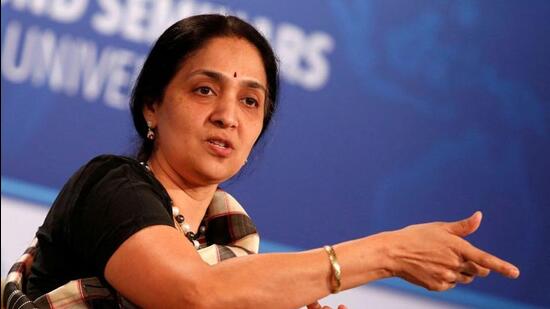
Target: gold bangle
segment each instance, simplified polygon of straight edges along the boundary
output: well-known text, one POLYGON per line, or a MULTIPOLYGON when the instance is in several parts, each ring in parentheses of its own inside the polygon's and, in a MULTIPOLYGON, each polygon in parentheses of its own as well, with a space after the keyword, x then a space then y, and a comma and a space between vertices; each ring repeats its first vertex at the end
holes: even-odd
POLYGON ((324 248, 327 253, 328 254, 332 270, 331 283, 331 293, 335 294, 339 292, 341 288, 341 268, 339 262, 338 262, 336 254, 332 246, 326 245, 325 244, 324 248))

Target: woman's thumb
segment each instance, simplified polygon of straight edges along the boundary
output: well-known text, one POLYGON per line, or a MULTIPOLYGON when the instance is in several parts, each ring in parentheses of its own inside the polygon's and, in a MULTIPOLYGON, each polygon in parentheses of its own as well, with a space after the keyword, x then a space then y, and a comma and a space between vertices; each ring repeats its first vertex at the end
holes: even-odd
POLYGON ((461 237, 464 237, 476 231, 480 225, 482 219, 482 215, 481 211, 476 211, 473 215, 468 218, 458 221, 450 223, 450 229, 449 227, 450 232, 461 237))

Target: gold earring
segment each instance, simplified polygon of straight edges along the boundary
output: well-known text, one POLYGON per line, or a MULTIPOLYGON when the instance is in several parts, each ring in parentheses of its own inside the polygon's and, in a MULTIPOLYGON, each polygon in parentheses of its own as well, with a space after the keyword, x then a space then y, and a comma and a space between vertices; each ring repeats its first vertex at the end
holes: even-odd
POLYGON ((147 124, 148 130, 146 135, 147 139, 152 140, 156 139, 155 138, 155 134, 154 132, 150 121, 147 121, 147 124))

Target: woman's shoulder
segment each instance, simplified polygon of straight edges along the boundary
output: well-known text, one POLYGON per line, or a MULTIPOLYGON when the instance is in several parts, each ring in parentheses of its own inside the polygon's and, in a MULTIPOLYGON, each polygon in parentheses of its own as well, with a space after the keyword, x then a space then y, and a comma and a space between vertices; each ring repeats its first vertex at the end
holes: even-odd
POLYGON ((91 177, 96 179, 108 176, 121 176, 127 178, 135 178, 135 176, 140 176, 138 177, 148 179, 144 164, 131 157, 111 154, 103 154, 93 158, 83 165, 77 172, 78 178, 86 177, 87 178, 91 177))
POLYGON ((130 209, 124 204, 133 203, 132 207, 137 207, 136 205, 145 201, 149 203, 158 203, 167 209, 171 205, 169 196, 164 188, 146 169, 139 161, 130 157, 109 154, 95 157, 86 163, 66 182, 50 209, 68 220, 76 212, 81 212, 90 209, 118 209, 130 209), (116 202, 122 205, 111 205, 116 202))
POLYGON ((139 165, 139 162, 135 159, 131 157, 111 154, 103 154, 95 157, 88 161, 84 166, 84 168, 107 168, 115 166, 130 166, 135 167, 139 165))
POLYGON ((127 188, 135 191, 135 187, 141 190, 151 190, 164 199, 167 198, 167 194, 162 186, 147 170, 145 164, 131 157, 109 154, 103 154, 93 158, 86 163, 76 172, 73 175, 66 184, 63 191, 69 190, 81 196, 86 194, 92 191, 96 193, 105 191, 108 192, 116 192, 111 188, 116 188, 119 192, 127 188))

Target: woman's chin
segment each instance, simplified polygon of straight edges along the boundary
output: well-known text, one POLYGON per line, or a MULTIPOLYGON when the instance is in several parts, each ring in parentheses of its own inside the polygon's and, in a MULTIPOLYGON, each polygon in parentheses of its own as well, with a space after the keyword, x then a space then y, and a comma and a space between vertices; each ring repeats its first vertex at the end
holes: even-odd
POLYGON ((228 180, 240 172, 240 168, 236 169, 237 168, 230 168, 226 166, 220 166, 216 164, 212 164, 211 166, 207 166, 200 170, 202 177, 206 180, 205 182, 209 184, 219 184, 224 182, 228 180))

